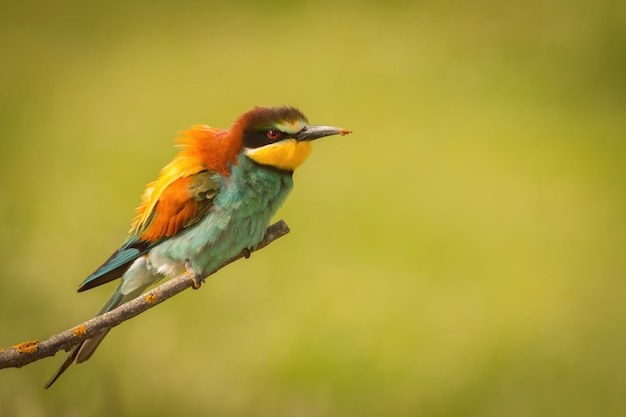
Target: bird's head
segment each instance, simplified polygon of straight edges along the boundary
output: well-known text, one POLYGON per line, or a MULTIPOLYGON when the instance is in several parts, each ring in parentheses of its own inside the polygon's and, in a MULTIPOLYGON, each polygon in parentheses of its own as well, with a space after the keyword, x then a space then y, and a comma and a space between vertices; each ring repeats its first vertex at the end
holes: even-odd
POLYGON ((311 141, 327 136, 349 134, 351 130, 335 127, 309 125, 307 119, 301 111, 292 107, 255 107, 254 109, 244 114, 237 122, 241 130, 244 153, 247 157, 260 164, 273 167, 282 170, 293 171, 302 164, 311 152, 311 141))

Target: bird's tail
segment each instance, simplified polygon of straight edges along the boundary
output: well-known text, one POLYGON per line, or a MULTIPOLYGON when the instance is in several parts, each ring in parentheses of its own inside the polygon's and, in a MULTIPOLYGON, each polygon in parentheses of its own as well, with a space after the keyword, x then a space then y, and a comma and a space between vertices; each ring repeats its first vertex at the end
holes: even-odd
MULTIPOLYGON (((69 367, 72 363, 79 364, 89 359, 93 354, 101 342, 108 333, 108 330, 84 341, 80 344, 72 349, 66 359, 44 387, 46 389, 50 387, 69 367)), ((141 286, 127 294, 121 292, 123 281, 122 281, 102 308, 97 315, 101 315, 114 309, 124 303, 140 295, 149 286, 141 286)))
POLYGON ((85 361, 90 358, 100 343, 108 333, 108 330, 104 332, 84 341, 80 344, 73 348, 65 360, 44 387, 44 389, 48 389, 73 363, 77 364, 85 361))

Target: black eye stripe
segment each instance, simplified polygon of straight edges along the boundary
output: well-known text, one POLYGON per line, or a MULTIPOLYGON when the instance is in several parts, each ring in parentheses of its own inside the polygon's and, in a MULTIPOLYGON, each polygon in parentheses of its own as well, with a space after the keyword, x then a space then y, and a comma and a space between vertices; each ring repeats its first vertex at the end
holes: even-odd
POLYGON ((257 148, 280 141, 288 137, 288 135, 276 129, 263 129, 265 130, 246 131, 243 135, 243 143, 244 147, 249 148, 257 148), (278 136, 274 138, 269 138, 268 133, 270 130, 275 133, 278 133, 278 136))

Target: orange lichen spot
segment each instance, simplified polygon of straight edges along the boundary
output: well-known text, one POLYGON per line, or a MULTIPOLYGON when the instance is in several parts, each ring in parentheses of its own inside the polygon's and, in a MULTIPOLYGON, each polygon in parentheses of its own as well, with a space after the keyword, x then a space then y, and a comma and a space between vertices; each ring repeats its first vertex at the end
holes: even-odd
POLYGON ((31 354, 36 352, 38 348, 39 341, 37 340, 33 340, 35 341, 30 341, 21 343, 14 346, 15 349, 20 353, 24 353, 31 354))
POLYGON ((157 302, 157 295, 155 294, 147 294, 145 297, 146 302, 153 304, 157 302))
POLYGON ((75 337, 79 337, 85 335, 87 331, 86 328, 87 327, 83 325, 79 325, 73 329, 73 336, 75 337))
POLYGON ((352 133, 352 131, 348 129, 343 129, 340 131, 340 135, 342 136, 352 133))

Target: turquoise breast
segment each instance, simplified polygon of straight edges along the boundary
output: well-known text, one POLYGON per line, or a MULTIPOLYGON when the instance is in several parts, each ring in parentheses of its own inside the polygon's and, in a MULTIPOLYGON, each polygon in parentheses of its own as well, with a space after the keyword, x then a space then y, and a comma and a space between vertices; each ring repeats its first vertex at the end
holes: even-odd
POLYGON ((219 182, 220 188, 210 212, 198 223, 175 236, 161 243, 149 252, 149 257, 153 267, 167 275, 176 275, 184 271, 184 262, 188 258, 194 271, 202 276, 212 273, 226 261, 238 254, 244 249, 254 247, 262 238, 269 223, 293 186, 292 173, 261 166, 241 154, 238 159, 238 165, 232 167, 231 177, 215 176, 215 180, 219 182))

